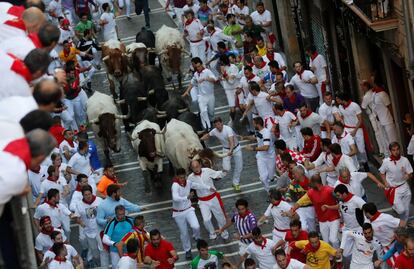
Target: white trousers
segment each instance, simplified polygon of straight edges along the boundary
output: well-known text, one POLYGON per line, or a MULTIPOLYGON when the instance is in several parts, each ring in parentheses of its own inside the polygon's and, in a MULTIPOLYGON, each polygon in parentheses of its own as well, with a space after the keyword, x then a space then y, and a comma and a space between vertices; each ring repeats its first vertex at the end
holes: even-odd
POLYGON ((182 243, 183 249, 186 252, 190 250, 191 250, 191 239, 188 232, 188 223, 192 229, 194 238, 199 239, 200 237, 200 226, 197 218, 195 214, 194 208, 191 208, 183 212, 176 212, 172 215, 179 229, 180 233, 180 238, 182 243))
POLYGON ((198 97, 198 101, 201 121, 203 128, 206 128, 210 129, 211 127, 211 121, 214 117, 214 113, 215 99, 214 95, 205 95, 199 94, 198 97))
MULTIPOLYGON (((358 151, 357 158, 359 163, 365 163, 369 160, 367 160, 367 156, 365 148, 365 143, 364 139, 363 130, 362 128, 359 128, 354 138, 358 151)), ((345 131, 349 133, 350 133, 355 129, 353 128, 345 128, 345 131)))
POLYGON ((286 232, 279 231, 274 228, 272 231, 272 240, 275 242, 277 242, 285 238, 286 232))
POLYGON ((269 190, 270 181, 274 178, 275 174, 275 158, 274 153, 271 157, 256 156, 259 175, 260 179, 262 182, 266 191, 268 192, 269 190))
POLYGON ((184 12, 183 8, 178 8, 174 7, 173 9, 177 19, 178 19, 178 30, 181 32, 183 32, 183 22, 182 17, 183 19, 184 12))
POLYGON ((311 231, 315 231, 316 230, 315 215, 315 211, 313 206, 309 206, 307 207, 302 207, 298 208, 296 212, 297 212, 301 221, 303 230, 305 230, 309 232, 311 231))
POLYGON ((120 259, 120 257, 118 253, 119 252, 112 252, 111 250, 110 254, 111 260, 111 264, 112 264, 111 268, 117 268, 117 265, 120 259))
POLYGON ((123 9, 125 5, 126 7, 126 14, 124 15, 129 16, 130 16, 131 10, 131 4, 130 0, 118 0, 118 4, 121 9, 123 9))
POLYGON ((242 256, 246 253, 246 250, 248 246, 249 245, 244 243, 240 241, 239 242, 239 255, 242 256))
POLYGON ((322 240, 331 244, 334 248, 338 248, 339 246, 339 240, 338 235, 340 224, 340 220, 338 219, 333 221, 319 222, 319 226, 322 237, 322 240))
POLYGON ((385 138, 384 133, 374 113, 370 113, 369 116, 370 122, 373 129, 378 146, 379 150, 379 152, 383 154, 388 156, 389 155, 388 151, 389 153, 387 142, 385 138))
POLYGON ((408 183, 405 183, 399 187, 395 190, 395 193, 394 204, 392 208, 399 214, 400 218, 406 221, 408 219, 409 213, 410 205, 412 194, 409 186, 408 183))
POLYGON ((350 269, 374 269, 374 267, 373 263, 365 265, 363 265, 355 263, 351 260, 350 267, 350 269))
MULTIPOLYGON (((222 159, 222 164, 223 170, 230 171, 231 169, 231 159, 235 160, 234 161, 234 167, 232 179, 232 183, 235 185, 239 185, 240 183, 240 177, 243 167, 243 160, 242 151, 240 148, 240 144, 238 147, 239 149, 234 150, 232 156, 227 156, 222 159)), ((223 148, 223 153, 226 154, 230 151, 229 150, 223 148)))
POLYGON ((203 40, 200 41, 195 43, 191 42, 190 43, 190 51, 192 55, 193 59, 195 57, 199 57, 203 63, 203 65, 206 61, 206 54, 205 52, 206 48, 205 41, 203 40))
POLYGON ((236 97, 236 90, 234 89, 225 89, 224 92, 225 92, 228 103, 228 104, 230 108, 235 107, 236 99, 235 101, 236 97))
POLYGON ((102 243, 99 232, 95 237, 91 238, 87 236, 85 236, 89 252, 90 252, 95 262, 100 261, 101 261, 100 263, 102 264, 102 256, 104 255, 103 252, 104 252, 102 243))
POLYGON ((191 111, 194 111, 194 113, 199 112, 198 98, 199 92, 198 88, 195 86, 194 85, 190 92, 191 102, 192 100, 191 107, 191 111))
POLYGON ((62 111, 62 112, 60 115, 62 122, 63 126, 65 129, 78 130, 78 127, 75 120, 74 116, 74 112, 72 108, 72 105, 70 109, 65 100, 63 100, 63 102, 68 108, 62 111))
POLYGON ((390 123, 392 124, 385 125, 381 125, 381 128, 383 132, 387 148, 390 143, 398 141, 397 140, 396 127, 394 123, 390 123))
MULTIPOLYGON (((203 218, 203 222, 205 227, 209 233, 210 237, 215 235, 215 229, 212 223, 212 216, 213 214, 216 219, 217 223, 219 227, 223 227, 226 223, 226 218, 224 210, 225 209, 221 207, 219 199, 215 197, 207 201, 203 201, 199 200, 198 204, 203 218)), ((220 235, 224 238, 228 238, 228 233, 229 232, 225 231, 220 235)))

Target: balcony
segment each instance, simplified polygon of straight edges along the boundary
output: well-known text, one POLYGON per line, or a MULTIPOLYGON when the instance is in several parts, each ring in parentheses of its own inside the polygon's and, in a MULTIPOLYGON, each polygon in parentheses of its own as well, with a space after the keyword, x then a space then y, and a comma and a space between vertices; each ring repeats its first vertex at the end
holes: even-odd
POLYGON ((341 1, 347 6, 369 27, 376 32, 380 32, 395 29, 398 27, 398 20, 392 11, 391 0, 356 0, 352 1, 346 0, 341 1))

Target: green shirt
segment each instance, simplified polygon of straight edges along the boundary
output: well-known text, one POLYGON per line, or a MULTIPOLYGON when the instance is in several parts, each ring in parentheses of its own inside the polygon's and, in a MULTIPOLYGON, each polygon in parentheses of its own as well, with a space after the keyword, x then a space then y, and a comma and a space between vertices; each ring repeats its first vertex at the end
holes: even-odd
POLYGON ((233 25, 228 25, 223 29, 223 33, 226 35, 231 36, 236 40, 236 45, 237 47, 241 47, 243 45, 242 40, 241 33, 233 35, 232 32, 236 32, 242 30, 242 27, 238 24, 237 23, 233 25))
POLYGON ((93 25, 92 21, 88 20, 85 23, 81 21, 76 25, 75 30, 81 34, 83 37, 83 34, 85 30, 89 30, 92 29, 93 25))
POLYGON ((210 250, 208 251, 209 255, 208 259, 205 260, 200 257, 200 255, 198 255, 192 260, 191 265, 191 269, 215 269, 219 268, 219 259, 223 258, 223 252, 221 252, 214 250, 210 250))

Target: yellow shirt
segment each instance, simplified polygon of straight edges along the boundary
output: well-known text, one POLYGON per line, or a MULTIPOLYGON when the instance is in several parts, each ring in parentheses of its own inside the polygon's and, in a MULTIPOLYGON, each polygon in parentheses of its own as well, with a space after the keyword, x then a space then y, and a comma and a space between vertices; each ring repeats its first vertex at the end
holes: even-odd
MULTIPOLYGON (((336 249, 335 249, 327 243, 321 240, 320 241, 320 246, 316 252, 308 251, 307 250, 306 257, 306 264, 314 269, 330 269, 330 256, 335 256, 336 254, 336 249)), ((301 240, 295 242, 295 246, 300 249, 305 249, 305 247, 311 243, 307 240, 301 240)))
POLYGON ((76 55, 81 53, 80 52, 77 48, 71 47, 69 53, 67 54, 63 49, 60 53, 59 55, 61 62, 62 60, 65 64, 66 63, 70 61, 74 61, 75 64, 77 64, 77 59, 76 55))
POLYGON ((264 56, 266 55, 267 51, 266 45, 265 45, 261 48, 259 48, 256 44, 256 48, 258 49, 258 55, 263 57, 264 56))

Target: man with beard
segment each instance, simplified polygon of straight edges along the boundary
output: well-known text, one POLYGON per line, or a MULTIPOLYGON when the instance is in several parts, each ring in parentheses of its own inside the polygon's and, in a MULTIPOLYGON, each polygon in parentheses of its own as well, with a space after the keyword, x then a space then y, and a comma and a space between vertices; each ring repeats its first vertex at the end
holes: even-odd
POLYGON ((382 256, 383 252, 382 246, 380 242, 376 239, 374 239, 374 232, 371 223, 364 223, 362 227, 363 233, 354 231, 347 231, 343 233, 341 246, 338 251, 338 255, 342 253, 345 246, 350 243, 354 243, 352 249, 352 257, 350 267, 350 269, 373 269, 374 267, 373 261, 374 252, 377 252, 377 257, 382 256))
POLYGON ((52 233, 56 231, 61 233, 63 238, 62 240, 66 242, 66 238, 62 230, 53 227, 52 225, 51 218, 48 216, 43 216, 40 220, 40 232, 37 236, 35 240, 35 249, 37 256, 37 257, 40 261, 43 260, 43 256, 45 252, 51 248, 53 244, 52 238, 51 237, 52 233))
POLYGON ((162 238, 159 230, 155 229, 150 232, 150 244, 146 245, 145 252, 144 264, 150 264, 152 267, 160 269, 174 269, 174 263, 178 260, 178 256, 176 251, 171 243, 163 239, 162 238))

